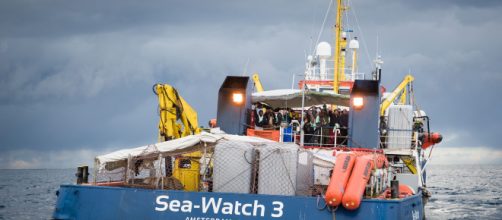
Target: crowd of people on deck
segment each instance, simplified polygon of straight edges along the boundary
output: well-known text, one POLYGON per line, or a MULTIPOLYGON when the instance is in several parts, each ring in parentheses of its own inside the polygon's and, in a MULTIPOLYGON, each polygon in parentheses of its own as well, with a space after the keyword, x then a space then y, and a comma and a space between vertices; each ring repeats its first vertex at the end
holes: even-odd
POLYGON ((280 126, 286 127, 289 126, 292 120, 298 120, 298 115, 293 111, 289 108, 283 108, 281 109, 277 108, 273 110, 271 108, 257 104, 254 109, 255 113, 254 114, 254 126, 265 129, 279 129, 280 126))
MULTIPOLYGON (((335 136, 335 131, 337 137, 336 139, 337 145, 346 145, 346 142, 349 113, 346 109, 341 109, 337 108, 333 110, 324 105, 325 106, 319 107, 313 106, 304 112, 304 124, 303 128, 304 132, 304 142, 306 146, 334 146, 335 136)), ((279 129, 279 127, 289 127, 292 121, 300 122, 301 114, 301 110, 293 110, 289 108, 281 108, 274 109, 258 104, 253 108, 254 114, 254 126, 258 129, 279 129)))

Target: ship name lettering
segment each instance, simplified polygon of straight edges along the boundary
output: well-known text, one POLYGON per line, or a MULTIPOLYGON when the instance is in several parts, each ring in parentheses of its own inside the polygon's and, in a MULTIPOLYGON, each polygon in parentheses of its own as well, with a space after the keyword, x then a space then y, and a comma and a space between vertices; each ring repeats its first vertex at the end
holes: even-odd
POLYGON ((191 212, 192 210, 192 202, 188 200, 184 200, 180 202, 179 200, 172 200, 168 202, 169 196, 165 195, 157 196, 156 203, 158 206, 154 207, 156 211, 165 211, 169 209, 172 212, 180 212, 178 211, 185 212, 191 212))
POLYGON ((278 201, 275 201, 272 203, 274 207, 273 210, 272 214, 271 215, 272 217, 277 218, 282 217, 283 213, 283 212, 282 208, 283 210, 284 204, 282 202, 278 201))
MULTIPOLYGON (((188 200, 182 200, 172 199, 167 195, 160 195, 156 197, 155 210, 161 212, 167 211, 175 213, 178 212, 191 213, 193 209, 198 209, 200 208, 203 214, 215 214, 243 216, 265 217, 266 210, 266 206, 257 200, 249 203, 237 201, 226 201, 222 198, 202 197, 200 205, 198 204, 194 205, 192 201, 188 200)), ((284 204, 279 201, 273 201, 272 206, 271 217, 276 218, 283 216, 283 212, 284 204)))
MULTIPOLYGON (((206 197, 202 197, 202 212, 207 213, 211 209, 214 214, 218 214, 221 210, 221 214, 230 215, 258 216, 263 217, 265 216, 265 206, 261 204, 256 200, 253 201, 253 203, 241 203, 238 201, 233 202, 235 203, 229 202, 222 202, 222 198, 217 199, 213 198, 206 199, 206 197)), ((280 214, 282 215, 282 211, 280 214)))

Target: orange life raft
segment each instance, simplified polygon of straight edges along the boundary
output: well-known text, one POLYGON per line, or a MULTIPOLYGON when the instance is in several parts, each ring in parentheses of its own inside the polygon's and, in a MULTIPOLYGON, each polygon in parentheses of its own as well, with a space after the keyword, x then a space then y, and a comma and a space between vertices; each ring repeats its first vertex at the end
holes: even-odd
POLYGON ((366 186, 371 175, 372 170, 376 167, 377 168, 388 167, 388 162, 384 154, 379 153, 355 152, 348 153, 338 154, 336 158, 336 161, 328 187, 326 193, 325 200, 328 205, 333 206, 338 206, 341 202, 346 209, 353 210, 357 209, 360 205, 364 192, 366 186))
POLYGON ((354 163, 357 157, 355 153, 339 153, 336 157, 336 161, 330 180, 326 193, 325 198, 326 203, 331 206, 338 206, 342 201, 343 194, 345 190, 348 181, 354 165, 354 163))

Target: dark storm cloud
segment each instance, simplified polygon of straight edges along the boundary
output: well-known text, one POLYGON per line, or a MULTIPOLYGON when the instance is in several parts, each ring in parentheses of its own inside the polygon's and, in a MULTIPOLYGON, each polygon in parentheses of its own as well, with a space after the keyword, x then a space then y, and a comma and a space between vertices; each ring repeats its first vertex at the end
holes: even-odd
POLYGON ((483 8, 498 7, 502 6, 502 2, 498 0, 484 0, 480 1, 466 0, 443 0, 439 1, 429 0, 424 0, 420 1, 398 1, 413 8, 433 8, 456 7, 466 7, 483 8))
MULTIPOLYGON (((216 114, 216 92, 225 75, 259 72, 266 89, 277 89, 291 86, 292 75, 303 73, 305 53, 312 50, 312 39, 316 39, 328 1, 285 1, 84 1, 1 1, 0 6, 0 115, 1 151, 27 150, 100 149, 133 146, 154 142, 156 138, 156 101, 150 87, 155 83, 162 82, 174 85, 199 113, 199 123, 203 125, 216 114)), ((350 1, 354 9, 347 14, 351 27, 362 40, 361 62, 361 70, 370 71, 376 51, 377 35, 380 54, 384 57, 384 82, 390 90, 411 69, 416 78, 415 89, 417 102, 432 118, 433 128, 445 134, 446 146, 500 148, 497 138, 501 120, 498 115, 502 105, 497 101, 502 91, 499 86, 502 82, 500 61, 502 45, 502 18, 500 1, 350 1), (362 35, 356 23, 355 13, 362 29, 362 35)), ((322 40, 330 42, 333 17, 331 13, 322 40)), ((6 158, 0 158, 0 168, 4 162, 6 158)))
POLYGON ((441 6, 424 3, 423 8, 400 4, 392 4, 381 7, 386 9, 387 13, 379 12, 384 16, 374 20, 366 29, 366 36, 379 35, 380 50, 385 60, 384 69, 384 81, 388 85, 395 85, 410 68, 416 79, 415 85, 416 95, 418 105, 429 113, 433 120, 433 128, 444 132, 447 138, 457 137, 444 144, 452 146, 478 146, 501 147, 495 137, 497 128, 501 120, 497 113, 502 106, 499 102, 495 101, 502 90, 498 87, 502 81, 500 60, 502 44, 499 39, 502 35, 502 17, 499 12, 502 4, 496 4, 488 6, 482 5, 458 4, 451 3, 441 6))
POLYGON ((138 30, 154 26, 157 28, 171 24, 182 25, 195 25, 194 27, 205 25, 213 25, 219 23, 227 25, 255 25, 299 22, 300 20, 291 22, 293 18, 310 16, 310 11, 302 10, 302 7, 320 3, 309 3, 298 1, 294 2, 286 1, 255 1, 251 2, 245 1, 184 1, 180 0, 162 1, 161 0, 144 2, 110 0, 112 1, 87 1, 83 2, 61 1, 15 1, 3 2, 0 11, 0 23, 3 27, 2 35, 6 36, 27 37, 61 37, 78 34, 90 34, 98 32, 111 32, 131 28, 138 30))

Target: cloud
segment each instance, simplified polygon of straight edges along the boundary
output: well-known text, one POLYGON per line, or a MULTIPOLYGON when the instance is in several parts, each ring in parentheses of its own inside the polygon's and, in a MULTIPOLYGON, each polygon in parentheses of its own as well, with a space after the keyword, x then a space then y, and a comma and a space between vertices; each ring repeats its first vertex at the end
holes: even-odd
POLYGON ((454 164, 464 164, 468 165, 473 164, 502 164, 502 150, 485 147, 481 146, 465 147, 444 147, 438 146, 433 149, 432 155, 431 164, 439 164, 443 165, 454 164))
MULTIPOLYGON (((46 1, 0 1, 0 122, 0 151, 4 152, 22 149, 38 152, 63 150, 74 151, 86 146, 89 150, 98 150, 105 146, 129 146, 155 142, 157 133, 157 103, 150 87, 156 83, 172 84, 199 114, 201 126, 216 115, 217 91, 226 75, 241 75, 246 68, 248 74, 258 72, 266 89, 290 88, 293 74, 303 73, 306 52, 311 50, 329 1, 252 1, 248 2, 208 1, 189 2, 175 0, 144 3, 114 0, 89 2, 46 1)), ((500 1, 458 1, 450 0, 437 2, 389 1, 384 4, 376 0, 364 1, 350 1, 352 8, 348 11, 350 26, 361 39, 360 71, 371 72, 378 37, 378 49, 384 60, 383 82, 390 91, 410 70, 415 75, 414 92, 417 106, 426 111, 431 118, 431 129, 443 133, 444 139, 442 146, 482 146, 487 149, 502 149, 498 142, 502 103, 498 102, 502 80, 502 63, 498 60, 502 55, 502 18, 500 1)), ((9 161, 19 167, 44 166, 45 160, 18 159, 9 161)), ((334 26, 332 12, 320 40, 332 42, 330 27, 334 26)))
MULTIPOLYGON (((154 83, 170 83, 198 110, 201 125, 215 116, 216 110, 217 89, 226 75, 232 74, 241 75, 245 68, 246 60, 249 59, 248 74, 259 69, 266 86, 271 89, 280 85, 290 86, 292 74, 302 71, 302 65, 285 65, 288 61, 283 54, 292 52, 287 47, 297 41, 302 41, 297 37, 284 38, 299 35, 291 30, 272 26, 262 30, 257 36, 268 36, 261 39, 238 38, 234 39, 225 38, 221 27, 204 28, 205 38, 186 36, 187 27, 172 27, 162 31, 156 31, 157 35, 148 36, 126 32, 110 33, 103 35, 75 37, 38 46, 39 51, 51 51, 53 57, 35 64, 29 70, 21 66, 8 73, 0 88, 0 98, 4 107, 0 110, 0 117, 14 126, 3 125, 0 129, 7 134, 1 147, 5 149, 12 149, 28 145, 43 149, 74 148, 84 144, 93 147, 119 142, 125 144, 129 141, 135 143, 147 140, 155 140, 156 133, 157 103, 151 89, 154 83), (27 132, 33 138, 27 139, 19 139, 27 132), (40 77, 40 69, 55 69, 44 73, 40 77), (113 39, 120 39, 124 45, 115 44, 113 39), (249 55, 244 54, 240 51, 248 51, 249 55), (259 49, 268 47, 271 51, 259 49), (285 79, 276 75, 286 75, 285 79), (201 93, 205 98, 201 99, 201 93)), ((302 63, 302 55, 297 56, 298 63, 302 63)), ((11 48, 24 47, 20 44, 10 46, 11 48)), ((301 48, 296 48, 298 54, 302 54, 301 48)))
POLYGON ((32 169, 40 167, 40 161, 36 161, 32 160, 30 161, 20 160, 15 160, 11 162, 4 168, 9 169, 32 169))
POLYGON ((94 150, 90 148, 79 148, 81 149, 69 150, 57 150, 41 151, 29 149, 23 150, 11 150, 3 152, 0 156, 0 169, 31 169, 50 168, 55 169, 70 168, 74 168, 77 166, 87 165, 93 168, 94 162, 94 157, 113 150, 115 148, 110 148, 98 150, 94 150))

